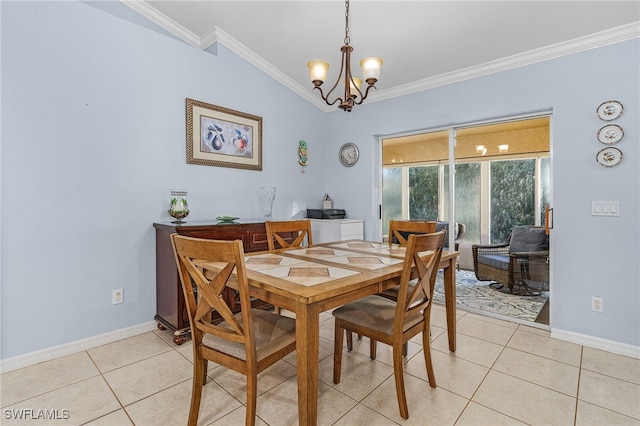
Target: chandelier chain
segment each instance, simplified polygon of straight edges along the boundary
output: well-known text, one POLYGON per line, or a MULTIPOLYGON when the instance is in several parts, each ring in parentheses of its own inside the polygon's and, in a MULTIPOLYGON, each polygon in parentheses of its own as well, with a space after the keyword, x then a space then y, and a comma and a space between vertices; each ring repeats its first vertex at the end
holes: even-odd
POLYGON ((344 42, 345 46, 350 44, 349 29, 349 0, 345 0, 345 35, 344 42))

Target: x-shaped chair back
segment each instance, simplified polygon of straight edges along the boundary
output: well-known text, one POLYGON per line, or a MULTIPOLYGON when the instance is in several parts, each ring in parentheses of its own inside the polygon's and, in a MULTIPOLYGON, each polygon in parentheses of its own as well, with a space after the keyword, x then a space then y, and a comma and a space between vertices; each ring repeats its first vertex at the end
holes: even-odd
POLYGON ((407 317, 413 312, 426 310, 430 305, 435 287, 436 276, 442 253, 446 231, 419 235, 409 234, 396 307, 396 320, 394 324, 394 334, 402 334, 404 330, 404 321, 398 319, 407 317), (413 286, 408 285, 411 280, 416 280, 413 286))
POLYGON ((312 238, 311 225, 309 219, 304 219, 302 220, 280 221, 266 221, 265 224, 269 249, 271 251, 279 248, 300 247, 307 238, 307 245, 313 245, 312 238), (287 241, 285 238, 293 233, 296 235, 293 241, 287 241))
POLYGON ((406 221, 390 220, 389 225, 389 234, 388 239, 389 243, 396 243, 406 247, 408 240, 408 236, 412 234, 428 234, 436 232, 436 221, 406 221))
POLYGON ((247 352, 247 362, 255 357, 255 344, 251 330, 252 322, 251 309, 242 309, 242 324, 234 315, 231 309, 222 296, 223 291, 232 277, 232 271, 236 270, 237 283, 241 306, 251 306, 246 275, 243 246, 241 240, 229 241, 223 241, 192 238, 175 234, 171 236, 190 321, 192 338, 195 344, 201 344, 203 332, 231 341, 245 344, 247 352), (196 263, 202 262, 215 263, 219 268, 211 279, 205 277, 204 272, 196 263), (211 315, 213 309, 223 318, 226 326, 221 327, 211 323, 211 315), (192 282, 197 290, 195 292, 192 282))

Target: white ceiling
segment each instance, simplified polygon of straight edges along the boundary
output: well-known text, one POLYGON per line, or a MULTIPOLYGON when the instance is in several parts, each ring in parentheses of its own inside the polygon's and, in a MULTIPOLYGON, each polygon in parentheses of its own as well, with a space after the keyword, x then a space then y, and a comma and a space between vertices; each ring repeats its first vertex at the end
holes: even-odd
MULTIPOLYGON (((350 6, 350 34, 353 51, 352 66, 357 69, 360 58, 368 56, 381 56, 384 62, 376 93, 370 95, 371 100, 384 99, 630 39, 640 37, 640 1, 376 1, 352 0, 350 6)), ((219 42, 256 65, 298 93, 327 111, 337 107, 326 108, 312 88, 306 65, 309 59, 325 59, 332 65, 325 86, 334 84, 339 69, 340 51, 344 38, 345 2, 336 0, 314 1, 188 1, 152 0, 142 1, 120 0, 130 8, 128 18, 123 10, 111 8, 110 12, 131 20, 131 9, 165 30, 172 35, 198 48, 215 53, 215 41, 219 42)))

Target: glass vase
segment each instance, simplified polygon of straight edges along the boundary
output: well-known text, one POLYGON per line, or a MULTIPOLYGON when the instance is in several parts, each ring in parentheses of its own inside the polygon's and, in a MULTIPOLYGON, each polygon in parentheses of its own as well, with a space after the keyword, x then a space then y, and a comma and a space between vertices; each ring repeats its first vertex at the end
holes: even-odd
POLYGON ((170 191, 171 195, 170 207, 168 211, 169 215, 176 220, 171 223, 186 223, 182 219, 188 216, 189 212, 188 204, 186 199, 187 191, 173 190, 170 191))
POLYGON ((276 187, 260 187, 258 191, 260 205, 262 212, 263 216, 266 220, 270 220, 272 216, 272 207, 276 192, 276 187))

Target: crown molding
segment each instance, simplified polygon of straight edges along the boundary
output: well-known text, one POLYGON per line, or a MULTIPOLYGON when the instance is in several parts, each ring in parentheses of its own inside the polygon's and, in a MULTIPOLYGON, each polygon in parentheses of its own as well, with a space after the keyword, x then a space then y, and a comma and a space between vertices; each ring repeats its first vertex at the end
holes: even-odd
POLYGON ((144 0, 120 0, 120 2, 127 6, 171 33, 192 46, 200 48, 201 40, 198 36, 150 6, 144 0))
POLYGON ((435 76, 404 85, 375 92, 370 97, 370 102, 374 102, 410 94, 496 73, 537 63, 558 58, 593 49, 634 39, 640 37, 640 20, 633 23, 552 45, 547 46, 471 67, 435 76))
MULTIPOLYGON (((367 103, 371 103, 435 88, 557 58, 633 39, 640 37, 640 20, 632 23, 557 44, 547 46, 471 67, 442 74, 399 86, 370 93, 367 103)), ((204 50, 216 43, 220 43, 300 96, 325 112, 332 112, 336 109, 328 105, 309 88, 301 85, 238 41, 217 27, 215 27, 200 37, 185 28, 148 5, 144 0, 119 0, 124 4, 131 8, 192 46, 204 50)))

